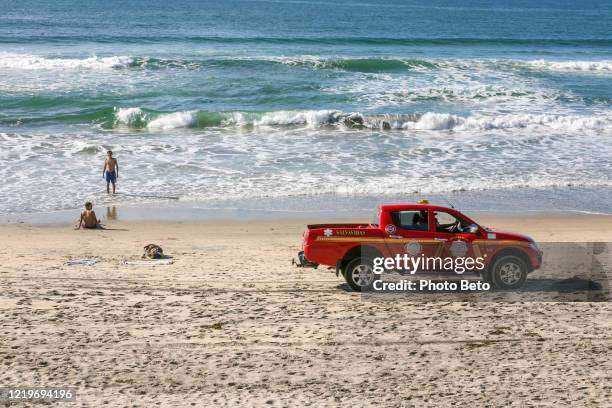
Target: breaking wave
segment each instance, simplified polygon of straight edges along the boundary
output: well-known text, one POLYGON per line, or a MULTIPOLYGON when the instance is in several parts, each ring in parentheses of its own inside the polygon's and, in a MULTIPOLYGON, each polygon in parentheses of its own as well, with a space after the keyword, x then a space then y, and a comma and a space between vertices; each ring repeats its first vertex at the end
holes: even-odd
POLYGON ((291 66, 299 66, 308 67, 316 69, 335 69, 347 71, 364 72, 388 72, 412 69, 435 69, 438 65, 434 60, 407 58, 394 58, 390 57, 378 58, 328 58, 306 55, 304 56, 276 57, 264 57, 265 60, 291 66))
POLYGON ((612 61, 608 60, 596 61, 582 61, 578 60, 562 61, 533 60, 535 61, 529 61, 528 64, 536 68, 541 69, 557 71, 576 71, 612 73, 612 61))
POLYGON ((40 69, 77 69, 81 68, 88 69, 111 69, 126 68, 138 65, 138 60, 132 57, 126 56, 118 56, 102 57, 92 56, 84 59, 70 58, 51 58, 28 54, 0 53, 0 68, 29 70, 40 69))
POLYGON ((560 61, 496 59, 451 59, 429 58, 373 57, 352 58, 348 57, 324 57, 308 55, 286 56, 232 57, 220 57, 201 59, 173 59, 127 56, 112 56, 100 57, 95 55, 84 58, 64 58, 5 52, 0 52, 0 68, 26 70, 77 69, 97 70, 143 68, 149 69, 172 68, 193 69, 218 66, 240 66, 256 68, 266 64, 276 64, 313 69, 327 69, 351 72, 376 73, 413 70, 418 71, 430 71, 453 68, 460 69, 498 69, 502 70, 519 68, 555 71, 576 71, 606 73, 612 72, 612 61, 608 60, 593 61, 575 60, 560 61))
POLYGON ((195 110, 172 112, 163 112, 137 107, 117 108, 37 118, 28 118, 0 120, 13 126, 37 122, 91 123, 104 129, 123 128, 157 131, 193 128, 240 128, 249 129, 261 127, 285 127, 304 128, 328 127, 330 129, 431 131, 479 131, 530 128, 536 127, 567 131, 612 131, 612 114, 602 113, 598 115, 554 114, 474 114, 465 116, 448 113, 428 112, 372 114, 334 110, 275 111, 267 112, 214 112, 195 110))
POLYGON ((0 68, 29 70, 44 69, 111 69, 144 68, 152 69, 161 68, 176 68, 195 69, 203 67, 220 66, 235 66, 256 67, 265 64, 280 64, 290 66, 317 69, 333 69, 360 72, 388 72, 412 69, 432 69, 436 68, 436 63, 425 59, 387 58, 325 58, 306 55, 290 57, 277 56, 243 57, 219 57, 193 60, 185 59, 170 59, 146 57, 122 56, 110 56, 104 57, 92 56, 85 58, 57 58, 28 54, 6 53, 0 53, 0 68))
POLYGON ((463 116, 446 113, 419 113, 367 115, 357 112, 343 112, 335 110, 285 111, 265 112, 222 112, 188 111, 165 113, 144 110, 136 107, 130 108, 116 108, 114 125, 124 125, 134 128, 146 128, 152 130, 164 130, 182 128, 228 127, 252 127, 269 126, 273 127, 290 126, 326 126, 358 129, 399 130, 463 131, 525 128, 538 126, 564 130, 612 130, 612 116, 604 116, 536 114, 513 114, 492 116, 478 115, 463 116))
POLYGON ((559 115, 537 114, 514 114, 498 116, 472 116, 464 117, 450 114, 438 113, 426 113, 419 118, 416 122, 403 124, 403 128, 410 128, 422 130, 487 130, 521 128, 540 126, 548 127, 554 129, 575 130, 608 130, 612 129, 612 117, 601 116, 559 115))

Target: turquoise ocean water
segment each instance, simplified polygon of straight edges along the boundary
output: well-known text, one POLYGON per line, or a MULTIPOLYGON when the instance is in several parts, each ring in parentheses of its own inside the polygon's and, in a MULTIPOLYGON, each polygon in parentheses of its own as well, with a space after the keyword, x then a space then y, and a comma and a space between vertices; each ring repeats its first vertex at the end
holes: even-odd
POLYGON ((169 195, 197 205, 280 208, 340 207, 424 195, 439 197, 461 193, 475 204, 484 196, 487 209, 504 208, 516 196, 524 208, 552 208, 612 212, 612 3, 605 1, 562 2, 558 1, 221 1, 0 1, 0 214, 79 208, 86 199, 98 204, 164 201, 169 195), (120 163, 119 196, 107 197, 101 176, 105 149, 113 149, 120 163))

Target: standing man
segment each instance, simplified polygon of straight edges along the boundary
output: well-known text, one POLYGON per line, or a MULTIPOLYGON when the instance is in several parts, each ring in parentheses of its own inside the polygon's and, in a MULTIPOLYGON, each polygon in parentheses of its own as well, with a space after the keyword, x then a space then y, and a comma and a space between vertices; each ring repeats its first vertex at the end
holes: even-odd
POLYGON ((116 180, 119 175, 119 168, 117 160, 113 157, 113 153, 109 150, 107 153, 107 158, 105 159, 102 176, 105 178, 107 185, 107 193, 110 193, 110 183, 112 183, 113 189, 113 194, 115 194, 116 184, 116 180))

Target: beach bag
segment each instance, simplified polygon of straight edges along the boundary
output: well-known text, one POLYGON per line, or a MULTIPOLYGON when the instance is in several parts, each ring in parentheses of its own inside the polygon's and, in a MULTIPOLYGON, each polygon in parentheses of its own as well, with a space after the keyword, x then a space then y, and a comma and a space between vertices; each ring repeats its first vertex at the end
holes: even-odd
POLYGON ((164 258, 163 250, 159 245, 153 244, 149 244, 144 247, 144 252, 142 258, 145 259, 159 259, 164 258))

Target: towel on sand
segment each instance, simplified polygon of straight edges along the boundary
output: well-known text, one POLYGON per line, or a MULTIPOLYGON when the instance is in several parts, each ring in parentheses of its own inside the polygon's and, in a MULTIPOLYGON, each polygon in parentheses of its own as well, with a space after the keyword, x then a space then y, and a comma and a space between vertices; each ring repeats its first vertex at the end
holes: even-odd
POLYGON ((97 259, 93 258, 77 258, 73 259, 68 259, 64 264, 69 266, 78 265, 86 265, 90 266, 95 264, 96 262, 97 264, 97 259))

